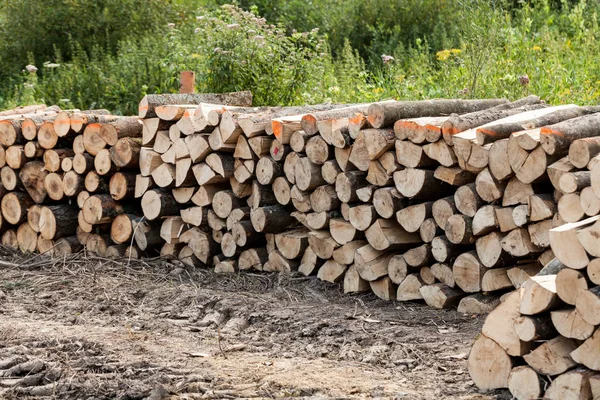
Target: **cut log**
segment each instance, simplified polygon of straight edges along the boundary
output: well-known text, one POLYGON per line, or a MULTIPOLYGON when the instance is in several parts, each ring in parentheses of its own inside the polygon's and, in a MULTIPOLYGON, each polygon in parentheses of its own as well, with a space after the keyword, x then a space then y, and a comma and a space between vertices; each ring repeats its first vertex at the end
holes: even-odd
POLYGON ((512 362, 509 356, 496 342, 482 334, 475 341, 469 355, 468 362, 469 373, 475 384, 481 390, 499 389, 508 387, 508 381, 512 366, 512 362))
POLYGON ((482 100, 453 100, 439 99, 437 100, 413 101, 383 102, 371 104, 368 109, 368 121, 374 127, 379 128, 393 125, 397 120, 401 119, 445 115, 449 115, 455 113, 467 113, 482 110, 508 102, 502 99, 482 100))
POLYGON ((596 114, 591 114, 572 119, 555 124, 543 127, 541 131, 540 143, 547 154, 554 155, 567 155, 570 144, 577 139, 579 139, 596 136, 597 132, 600 127, 600 115, 596 114))
POLYGON ((27 193, 19 192, 9 192, 11 193, 6 193, 2 199, 0 208, 2 212, 2 216, 9 224, 16 225, 22 224, 22 223, 27 221, 27 214, 28 208, 34 205, 34 201, 27 193))
MULTIPOLYGON (((35 252, 37 247, 38 235, 29 225, 28 223, 22 223, 18 228, 16 232, 16 246, 20 251, 24 253, 31 252, 35 252)), ((6 240, 9 241, 14 238, 7 237, 6 240)), ((9 246, 13 244, 9 242, 9 246)))
POLYGON ((420 236, 416 233, 412 233, 408 232, 399 225, 396 222, 384 219, 378 219, 365 231, 365 235, 368 242, 377 250, 396 249, 403 249, 415 244, 421 243, 420 236))
POLYGON ((294 181, 300 190, 311 190, 326 183, 323 178, 320 172, 320 166, 313 163, 306 157, 300 157, 297 161, 294 167, 294 181))
POLYGON ((573 340, 559 336, 551 340, 547 341, 523 357, 527 364, 539 373, 543 375, 555 376, 561 374, 576 365, 576 362, 571 358, 570 353, 578 347, 573 340))
POLYGON ((156 107, 165 105, 194 104, 198 105, 202 103, 216 104, 220 104, 236 106, 248 107, 252 105, 252 95, 250 91, 244 91, 240 92, 236 92, 217 94, 153 94, 147 95, 140 101, 138 113, 139 118, 149 118, 156 117, 156 107))
POLYGON ((500 299, 496 296, 482 293, 479 293, 462 298, 458 304, 457 311, 464 314, 475 315, 488 314, 496 308, 500 303, 500 299))
POLYGON ((455 214, 448 218, 445 231, 446 236, 451 243, 464 245, 465 244, 470 244, 475 242, 475 238, 473 234, 472 227, 472 218, 464 215, 459 214, 455 214))
POLYGON ((358 249, 367 245, 367 242, 363 240, 356 240, 347 243, 336 249, 333 253, 333 259, 337 262, 341 264, 350 265, 354 263, 355 259, 355 251, 358 249))
POLYGON ((314 231, 309 233, 309 244, 314 253, 320 258, 326 260, 332 258, 334 250, 341 246, 331 237, 330 232, 322 230, 324 231, 314 231))
POLYGON ((370 282, 366 281, 360 277, 355 265, 350 265, 345 274, 343 283, 344 293, 358 293, 363 292, 370 291, 370 282))
POLYGON ((524 228, 519 228, 511 231, 502 239, 501 244, 502 247, 506 252, 515 257, 522 257, 541 252, 542 250, 531 242, 528 230, 524 228))
POLYGON ((581 291, 578 295, 576 302, 576 308, 580 316, 587 322, 593 325, 600 325, 600 287, 596 287, 588 290, 581 291))
POLYGON ((481 333, 493 340, 511 356, 521 356, 529 352, 532 347, 531 343, 522 341, 516 332, 515 325, 517 320, 520 316, 519 307, 521 294, 518 290, 509 294, 504 301, 499 304, 486 318, 481 333))
POLYGON ((422 150, 430 160, 434 160, 442 166, 449 168, 455 166, 458 161, 454 151, 448 144, 443 141, 439 141, 437 142, 428 144, 422 147, 422 150))
POLYGON ((451 186, 435 178, 433 171, 409 168, 394 173, 394 182, 397 189, 404 196, 413 199, 419 199, 426 200, 439 198, 449 194, 453 191, 451 186))
POLYGON ((549 232, 550 241, 553 252, 560 262, 569 267, 575 269, 582 269, 586 267, 589 262, 589 258, 584 248, 580 243, 577 236, 577 231, 596 222, 600 217, 592 217, 576 223, 570 223, 551 229, 549 232))
POLYGON ((544 276, 535 276, 530 278, 523 286, 523 291, 520 308, 520 312, 525 315, 535 315, 549 310, 559 304, 561 303, 556 293, 556 275, 546 275, 544 276))
MULTIPOLYGON (((20 179, 15 170, 14 170, 8 166, 4 166, 0 171, 0 176, 2 185, 7 191, 19 190, 24 188, 22 183, 20 179)), ((44 173, 44 180, 46 175, 44 173)))
POLYGON ((392 283, 388 277, 385 277, 378 280, 369 282, 370 287, 374 294, 381 299, 386 301, 390 301, 396 299, 396 285, 392 283))
POLYGON ((419 274, 409 274, 400 284, 397 290, 396 299, 399 301, 407 301, 422 300, 423 297, 420 290, 425 284, 421 279, 419 274))
POLYGON ((486 272, 487 268, 482 265, 477 257, 475 251, 469 251, 458 256, 454 262, 453 267, 453 274, 456 285, 464 291, 468 293, 474 293, 482 291, 481 283, 486 272))
POLYGON ((134 232, 133 232, 135 241, 138 247, 143 251, 152 249, 156 248, 164 242, 160 235, 160 229, 162 222, 160 221, 156 221, 140 220, 139 222, 135 221, 134 232))
POLYGON ((502 201, 502 206, 506 207, 508 206, 520 204, 527 204, 528 197, 534 194, 533 188, 530 184, 526 184, 522 182, 515 177, 513 177, 507 183, 502 201))
POLYGON ((570 339, 585 340, 592 336, 595 329, 595 326, 587 322, 581 317, 576 309, 565 309, 551 312, 552 323, 560 335, 570 339))
POLYGON ((508 388, 512 396, 517 400, 534 400, 542 397, 542 394, 546 384, 534 369, 528 366, 519 366, 512 369, 508 379, 508 388))
POLYGON ((592 399, 592 393, 590 385, 590 377, 592 376, 593 372, 583 368, 579 368, 567 372, 557 377, 550 385, 544 394, 544 398, 550 400, 569 400, 592 399))
MULTIPOLYGON (((443 263, 434 263, 430 269, 432 274, 438 281, 447 286, 453 288, 455 287, 455 282, 451 267, 447 264, 443 263)), ((470 305, 468 309, 473 309, 470 305)), ((485 312, 486 313, 492 310, 491 309, 485 312)))
POLYGON ((451 288, 441 283, 422 286, 420 292, 428 306, 438 309, 446 309, 455 307, 465 295, 461 290, 451 288))
POLYGON ((439 236, 444 234, 444 230, 439 227, 435 222, 434 218, 429 218, 424 220, 419 229, 419 234, 422 241, 426 243, 431 243, 435 237, 439 236))
POLYGON ((133 240, 134 230, 137 226, 141 219, 133 214, 122 214, 115 217, 111 224, 110 232, 110 236, 112 241, 117 244, 125 244, 129 245, 133 240))
POLYGON ((441 262, 450 262, 454 261, 455 257, 459 255, 465 251, 465 247, 451 243, 445 236, 440 236, 433 239, 431 243, 432 249, 432 254, 436 261, 441 262))
POLYGON ((542 315, 530 316, 520 316, 514 320, 514 330, 519 339, 525 342, 530 342, 551 339, 556 336, 556 330, 547 314, 540 314, 542 315))
POLYGON ((587 216, 594 216, 600 214, 600 199, 595 194, 592 187, 586 187, 581 190, 579 197, 580 197, 580 205, 582 209, 587 216))
POLYGON ((472 230, 474 235, 479 236, 485 235, 494 231, 498 230, 498 222, 496 216, 496 206, 486 205, 479 208, 473 218, 472 223, 472 230))
POLYGON ((499 181, 503 181, 511 177, 514 174, 509 161, 509 139, 502 139, 493 143, 490 148, 488 156, 489 158, 489 168, 490 172, 495 179, 499 181))
POLYGON ((319 269, 324 262, 324 260, 318 258, 310 246, 305 251, 302 258, 298 269, 300 273, 306 276, 312 275, 315 271, 319 269))
POLYGON ((147 219, 152 220, 162 216, 179 215, 179 206, 171 194, 163 190, 155 189, 146 192, 142 198, 141 205, 144 215, 147 219))
POLYGON ((141 121, 136 117, 127 117, 125 118, 120 118, 113 121, 104 123, 100 131, 100 137, 110 146, 114 146, 119 139, 127 137, 142 137, 143 126, 141 121))
POLYGON ((278 205, 269 206, 256 209, 251 211, 251 220, 253 226, 257 232, 272 233, 282 232, 283 231, 290 228, 293 224, 294 219, 286 209, 278 205))
MULTIPOLYGON (((24 188, 34 201, 35 203, 39 204, 43 202, 47 195, 47 192, 45 188, 44 183, 47 173, 44 169, 44 164, 38 161, 32 161, 25 164, 19 173, 19 178, 9 179, 13 183, 20 179, 24 188)), ((15 187, 12 188, 5 186, 0 191, 0 195, 4 195, 4 190, 14 190, 15 187)), ((4 185, 4 173, 1 179, 4 185)), ((1 169, 3 173, 7 167, 1 169)), ((5 171, 9 172, 12 170, 8 169, 5 171)))
POLYGON ((432 210, 433 202, 427 202, 410 206, 409 206, 399 210, 396 214, 396 218, 398 222, 406 231, 411 233, 418 232, 421 225, 426 219, 432 217, 432 210))
POLYGON ((593 335, 580 346, 571 353, 571 357, 574 362, 581 364, 594 371, 600 371, 600 329, 596 329, 593 335))
POLYGON ((329 221, 329 227, 332 237, 339 243, 343 245, 359 238, 361 235, 357 229, 350 223, 341 218, 334 218, 329 221))
POLYGON ((478 173, 475 182, 475 188, 477 193, 482 200, 486 202, 491 203, 501 199, 504 193, 507 184, 500 182, 495 179, 487 168, 478 173))
POLYGON ((78 208, 67 205, 57 205, 55 206, 50 206, 42 207, 39 219, 39 232, 41 237, 47 240, 51 240, 66 236, 73 236, 76 232, 76 224, 72 224, 77 217, 79 210, 78 208))

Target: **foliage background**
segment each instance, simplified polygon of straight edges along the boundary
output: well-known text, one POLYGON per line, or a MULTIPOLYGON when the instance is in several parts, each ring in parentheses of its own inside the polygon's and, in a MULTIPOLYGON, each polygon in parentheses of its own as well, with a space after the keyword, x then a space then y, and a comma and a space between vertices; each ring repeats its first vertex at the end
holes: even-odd
POLYGON ((550 102, 598 104, 600 78, 598 13, 600 2, 583 0, 278 0, 240 0, 233 6, 222 0, 20 0, 0 0, 0 108, 39 102, 77 108, 107 108, 123 114, 135 114, 140 97, 149 92, 177 92, 179 71, 186 69, 196 70, 199 91, 228 91, 249 89, 254 92, 256 105, 286 105, 325 102, 362 102, 388 98, 413 99, 440 97, 505 97, 513 99, 534 92, 550 102))

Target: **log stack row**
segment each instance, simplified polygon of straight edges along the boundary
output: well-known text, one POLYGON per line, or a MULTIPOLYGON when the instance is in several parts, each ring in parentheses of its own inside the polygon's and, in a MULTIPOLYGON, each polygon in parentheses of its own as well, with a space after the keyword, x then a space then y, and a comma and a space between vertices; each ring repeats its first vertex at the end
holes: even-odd
MULTIPOLYGON (((527 168, 523 173, 536 180, 548 179, 554 189, 553 198, 558 201, 554 206, 551 198, 546 198, 546 204, 553 206, 553 228, 548 230, 547 238, 555 258, 536 275, 525 280, 519 289, 507 295, 502 303, 487 316, 481 334, 475 341, 469 359, 469 369, 474 382, 482 389, 508 388, 515 399, 600 399, 600 258, 600 133, 600 114, 590 114, 576 117, 511 135, 508 139, 508 158, 511 164, 527 168), (547 165, 545 174, 537 176, 536 165, 547 165)), ((560 111, 572 113, 581 109, 570 106, 560 111)))
POLYGON ((346 106, 327 105, 296 108, 256 108, 190 104, 156 103, 147 114, 147 99, 139 105, 144 126, 135 195, 142 200, 145 232, 159 232, 164 243, 162 254, 174 255, 191 265, 210 264, 221 272, 251 269, 267 271, 297 271, 331 282, 343 282, 345 292, 372 291, 383 299, 414 300, 424 299, 430 306, 441 308, 460 306, 462 312, 489 312, 499 301, 499 297, 542 269, 554 257, 549 249, 548 229, 563 222, 555 215, 556 201, 545 165, 538 176, 530 165, 551 164, 553 157, 540 157, 538 147, 528 148, 521 167, 509 157, 512 136, 536 140, 536 128, 595 113, 597 109, 572 106, 550 107, 534 95, 512 103, 502 100, 440 100, 416 102, 387 102, 346 106))

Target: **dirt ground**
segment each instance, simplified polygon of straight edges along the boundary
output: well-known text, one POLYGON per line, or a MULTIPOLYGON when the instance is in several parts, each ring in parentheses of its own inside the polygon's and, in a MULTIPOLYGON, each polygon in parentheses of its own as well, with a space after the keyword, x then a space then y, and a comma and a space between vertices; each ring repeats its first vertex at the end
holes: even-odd
POLYGON ((301 276, 245 274, 231 276, 215 275, 212 271, 185 269, 175 261, 161 260, 118 262, 82 255, 66 260, 51 260, 38 256, 20 257, 1 249, 0 266, 0 399, 54 398, 59 399, 199 399, 276 398, 346 399, 354 398, 417 399, 480 399, 507 398, 505 393, 479 394, 468 376, 466 361, 468 350, 482 323, 482 318, 460 315, 453 311, 435 311, 416 303, 383 302, 372 295, 343 296, 339 287, 301 276))

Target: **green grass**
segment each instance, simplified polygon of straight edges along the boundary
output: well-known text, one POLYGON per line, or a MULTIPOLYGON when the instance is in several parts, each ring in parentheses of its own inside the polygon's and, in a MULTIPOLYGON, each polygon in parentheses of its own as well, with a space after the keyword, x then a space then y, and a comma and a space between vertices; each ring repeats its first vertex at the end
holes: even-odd
POLYGON ((126 0, 122 15, 115 11, 120 3, 116 0, 49 1, 47 14, 41 10, 31 22, 19 0, 0 0, 0 57, 1 63, 0 108, 39 102, 77 108, 107 108, 123 114, 135 114, 140 97, 149 92, 177 92, 179 71, 190 69, 196 72, 199 92, 230 91, 248 89, 254 92, 256 105, 288 105, 325 102, 368 102, 387 98, 418 99, 441 97, 487 98, 496 97, 517 98, 534 92, 552 103, 598 104, 600 82, 598 3, 583 0, 552 2, 548 0, 517 1, 383 0, 314 0, 309 10, 303 1, 258 0, 239 3, 251 12, 232 6, 217 6, 216 1, 177 0, 148 2, 146 8, 139 6, 140 0, 126 0), (72 14, 78 16, 86 5, 89 16, 81 26, 73 27, 66 37, 63 30, 49 29, 72 14), (37 65, 38 71, 32 74, 23 69, 27 63, 37 65), (23 36, 7 34, 17 22, 23 36), (381 55, 393 56, 393 60, 383 62, 381 55), (132 21, 129 29, 123 28, 128 17, 132 21), (255 14, 262 11, 270 22, 255 14))

